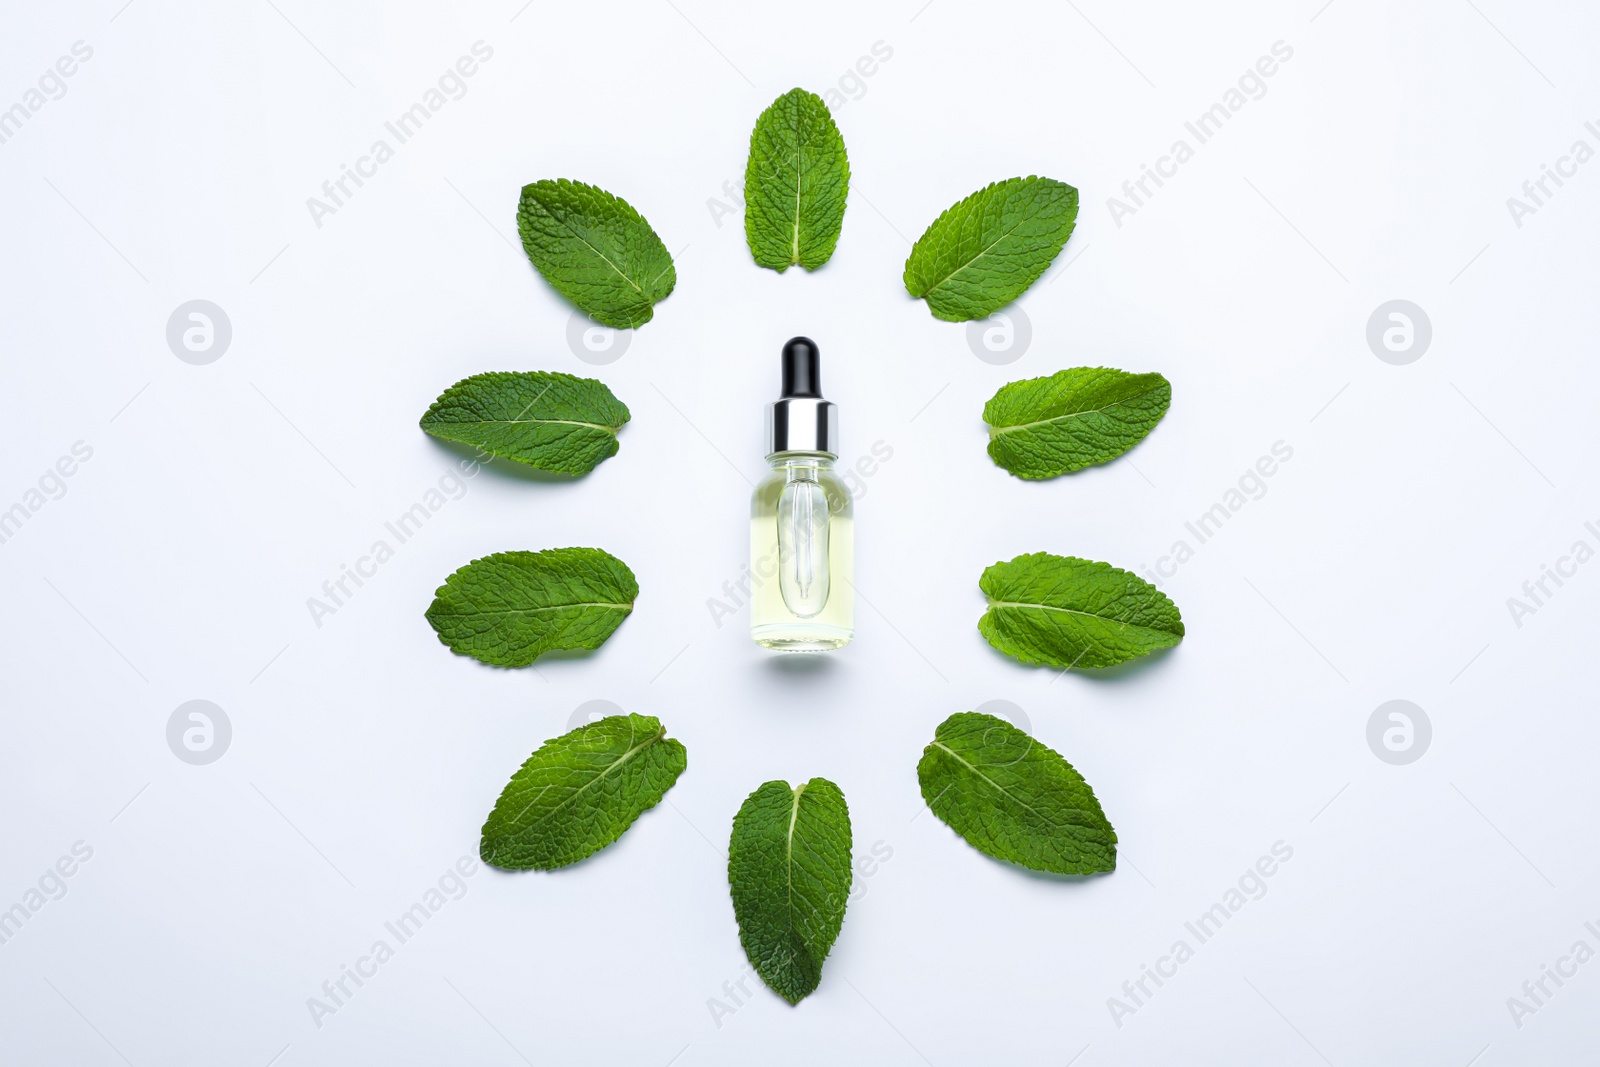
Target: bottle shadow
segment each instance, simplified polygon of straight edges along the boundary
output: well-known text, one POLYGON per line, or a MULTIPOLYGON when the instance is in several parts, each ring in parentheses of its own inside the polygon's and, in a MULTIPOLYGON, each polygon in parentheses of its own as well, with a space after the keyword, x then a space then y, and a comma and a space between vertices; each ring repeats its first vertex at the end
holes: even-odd
POLYGON ((823 652, 793 652, 764 656, 762 669, 768 673, 792 681, 824 678, 837 670, 833 657, 823 652))

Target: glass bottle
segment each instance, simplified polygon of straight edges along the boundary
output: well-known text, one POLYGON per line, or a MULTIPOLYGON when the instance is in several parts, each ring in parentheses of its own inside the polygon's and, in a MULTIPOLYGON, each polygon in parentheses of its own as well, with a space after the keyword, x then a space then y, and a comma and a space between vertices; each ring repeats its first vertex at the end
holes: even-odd
POLYGON ((838 408, 821 397, 819 349, 806 337, 794 337, 783 349, 781 398, 767 407, 768 474, 756 485, 751 505, 751 635, 762 647, 787 651, 826 651, 844 646, 854 635, 852 495, 834 470, 838 436, 838 408))

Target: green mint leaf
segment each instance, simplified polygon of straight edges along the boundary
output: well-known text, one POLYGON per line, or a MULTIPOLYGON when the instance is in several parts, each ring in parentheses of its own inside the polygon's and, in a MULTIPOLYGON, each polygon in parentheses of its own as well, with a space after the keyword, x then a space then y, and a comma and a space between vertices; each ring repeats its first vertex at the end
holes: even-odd
POLYGON ((631 612, 639 590, 633 572, 620 560, 597 548, 561 548, 538 552, 516 551, 496 553, 476 560, 450 574, 425 615, 443 643, 456 652, 495 666, 522 667, 551 650, 597 649, 631 612))
POLYGON ((1171 384, 1159 373, 1134 374, 1115 369, 1082 367, 1063 370, 1051 376, 1012 382, 1002 387, 984 408, 983 418, 990 427, 989 455, 998 466, 1024 479, 1050 478, 1110 460, 1125 453, 1150 433, 1170 407, 1171 384))
POLYGON ((934 740, 925 749, 917 769, 922 794, 931 811, 978 850, 994 858, 1036 870, 1065 874, 1088 874, 1114 870, 1117 837, 1087 782, 1063 757, 1005 720, 973 711, 952 715, 937 728, 934 740))
POLYGON ((665 729, 656 718, 630 714, 607 717, 542 744, 509 780, 483 827, 479 853, 484 863, 507 870, 554 869, 577 862, 616 841, 643 812, 655 806, 686 768, 686 750, 680 742, 665 737, 665 729))
POLYGON ((1048 267, 1072 233, 1078 210, 1078 192, 1074 187, 1055 180, 1032 176, 993 183, 946 210, 919 238, 905 263, 904 282, 910 296, 925 299, 933 316, 950 322, 982 319, 1019 297, 1048 267))
POLYGON ((782 272, 795 263, 812 272, 832 256, 840 233, 849 184, 849 168, 843 139, 825 103, 816 95, 797 88, 781 96, 760 115, 751 136, 745 184, 745 225, 748 244, 757 265, 782 272))
POLYGON ((980 631, 993 647, 1024 662, 1067 668, 1104 668, 1179 643, 1185 631, 1177 606, 1154 586, 1131 573, 1106 563, 1035 552, 987 567, 979 582, 990 606, 979 622, 980 631))
POLYGON ((652 319, 654 304, 666 298, 675 287, 676 276, 670 253, 646 220, 628 202, 594 186, 562 179, 540 181, 523 187, 518 212, 518 227, 527 256, 549 283, 586 314, 603 325, 621 329, 638 327, 652 319))
POLYGON ((729 883, 742 946, 753 967, 769 987, 793 1005, 815 990, 819 984, 822 965, 841 929, 852 878, 850 820, 844 796, 835 784, 820 777, 792 789, 783 781, 766 782, 747 798, 734 818, 729 851, 729 883))
POLYGON ((548 471, 578 475, 588 472, 618 451, 617 432, 630 418, 629 410, 599 381, 556 372, 489 372, 468 377, 446 390, 421 418, 421 428, 430 435, 475 447, 484 453, 548 471))

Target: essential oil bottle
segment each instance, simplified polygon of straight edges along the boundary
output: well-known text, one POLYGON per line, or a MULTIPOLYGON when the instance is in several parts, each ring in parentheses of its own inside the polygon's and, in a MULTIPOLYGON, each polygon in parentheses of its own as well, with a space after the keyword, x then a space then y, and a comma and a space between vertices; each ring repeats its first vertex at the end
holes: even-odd
POLYGON ((751 504, 751 637, 765 648, 788 651, 827 651, 846 645, 853 637, 854 615, 852 496, 834 469, 838 445, 838 414, 836 406, 821 397, 819 350, 807 337, 794 337, 782 349, 781 398, 767 407, 766 432, 769 472, 756 486, 751 504))

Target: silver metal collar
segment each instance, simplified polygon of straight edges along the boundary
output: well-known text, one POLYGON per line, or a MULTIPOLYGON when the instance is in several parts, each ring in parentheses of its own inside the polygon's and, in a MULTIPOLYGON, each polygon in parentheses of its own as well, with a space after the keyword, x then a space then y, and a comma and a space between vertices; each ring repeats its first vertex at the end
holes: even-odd
POLYGON ((781 399, 767 406, 766 420, 768 455, 784 452, 802 452, 823 453, 837 458, 838 426, 838 409, 832 402, 818 398, 797 398, 781 399))

